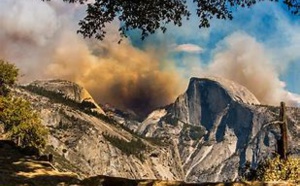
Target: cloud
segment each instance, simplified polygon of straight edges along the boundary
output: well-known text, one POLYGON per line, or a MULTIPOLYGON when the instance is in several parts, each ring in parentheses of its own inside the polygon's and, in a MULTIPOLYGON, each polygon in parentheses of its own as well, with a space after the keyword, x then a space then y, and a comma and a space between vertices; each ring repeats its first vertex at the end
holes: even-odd
POLYGON ((300 95, 298 94, 293 93, 289 92, 287 92, 286 97, 287 95, 287 99, 292 100, 294 104, 292 105, 299 107, 300 107, 300 95))
POLYGON ((282 83, 279 78, 279 74, 274 68, 271 59, 271 57, 266 50, 263 44, 259 43, 256 39, 242 32, 235 32, 229 36, 219 43, 212 61, 208 68, 209 74, 216 74, 219 76, 230 79, 246 87, 263 103, 276 105, 282 100, 288 101, 285 97, 285 91, 282 83))
MULTIPOLYGON (((280 101, 285 101, 292 105, 299 105, 299 100, 290 92, 287 87, 299 90, 294 82, 289 79, 290 75, 285 73, 291 72, 295 75, 300 69, 296 68, 292 69, 287 68, 300 66, 298 65, 291 65, 291 63, 298 63, 300 60, 299 50, 300 42, 300 34, 296 31, 300 29, 299 17, 292 17, 285 8, 284 11, 277 3, 263 2, 248 9, 241 9, 234 13, 234 17, 233 21, 227 21, 225 25, 223 20, 212 20, 207 42, 198 42, 205 48, 205 52, 201 54, 200 59, 190 58, 183 58, 180 67, 184 74, 193 73, 194 76, 203 76, 207 75, 220 76, 233 80, 247 87, 250 91, 254 93, 262 103, 269 104, 278 105, 280 101), (244 23, 247 19, 247 24, 244 23)), ((193 35, 197 35, 196 31, 193 35)))
POLYGON ((180 44, 182 45, 177 45, 174 49, 174 51, 179 52, 195 53, 201 53, 203 50, 203 48, 197 45, 193 44, 180 44))
MULTIPOLYGON (((242 85, 249 89, 258 99, 262 104, 279 105, 280 101, 285 101, 288 105, 299 106, 299 96, 286 90, 286 83, 281 80, 280 77, 281 70, 273 60, 277 54, 272 53, 273 49, 267 46, 252 36, 244 32, 238 31, 227 36, 222 40, 218 42, 213 50, 210 61, 206 64, 204 64, 199 57, 191 57, 187 56, 181 59, 182 60, 179 66, 177 67, 182 77, 186 77, 195 76, 199 77, 212 76, 217 76, 229 79, 242 85)), ((279 55, 283 55, 280 52, 279 55)))
POLYGON ((19 1, 3 0, 1 2, 0 11, 1 37, 9 37, 11 40, 11 42, 20 42, 18 43, 31 42, 37 45, 43 45, 47 40, 53 36, 58 27, 59 22, 57 18, 54 10, 45 3, 41 2, 23 1, 19 1))

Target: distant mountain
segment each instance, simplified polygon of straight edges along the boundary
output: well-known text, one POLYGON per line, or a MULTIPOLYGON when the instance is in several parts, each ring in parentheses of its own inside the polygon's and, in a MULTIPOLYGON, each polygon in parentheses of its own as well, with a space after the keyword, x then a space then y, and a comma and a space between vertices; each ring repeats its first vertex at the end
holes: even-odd
POLYGON ((98 175, 103 175, 123 177, 135 179, 138 178, 153 179, 157 178, 164 179, 181 180, 184 176, 180 165, 176 159, 179 159, 178 155, 173 149, 163 145, 156 145, 156 139, 140 137, 113 116, 108 113, 104 113, 102 108, 94 102, 87 91, 82 87, 72 82, 61 80, 51 80, 49 81, 36 81, 32 83, 15 88, 13 92, 17 96, 22 97, 32 102, 34 108, 41 113, 42 123, 49 128, 50 132, 49 140, 49 144, 46 149, 45 153, 52 153, 54 156, 54 164, 59 170, 76 172, 82 177, 98 175))
MULTIPOLYGON (((255 167, 260 160, 273 155, 276 151, 276 140, 280 138, 279 126, 271 124, 274 121, 278 120, 279 111, 279 107, 267 106, 262 106, 252 93, 244 87, 226 79, 214 78, 192 78, 186 92, 177 98, 176 102, 164 109, 157 110, 150 114, 148 118, 137 128, 137 133, 144 136, 158 138, 164 138, 172 140, 180 155, 180 159, 185 176, 185 180, 189 182, 197 182, 234 180, 239 178, 239 167, 242 167, 247 161, 251 162, 251 166, 255 167)), ((300 109, 296 108, 288 108, 289 146, 289 152, 296 154, 300 147, 300 122, 299 124, 300 109)))
MULTIPOLYGON (((244 87, 228 80, 216 78, 192 78, 186 92, 179 96, 176 101, 172 104, 154 111, 142 122, 138 121, 137 116, 130 112, 125 112, 114 108, 108 105, 99 106, 84 88, 74 83, 62 80, 38 81, 14 89, 14 94, 31 101, 35 109, 41 112, 43 124, 50 129, 49 144, 45 152, 54 154, 55 166, 61 170, 76 172, 82 177, 101 175, 115 176, 136 179, 154 179, 183 180, 189 182, 199 182, 233 180, 239 179, 239 170, 248 160, 254 168, 260 160, 273 155, 276 150, 276 141, 280 136, 278 125, 270 124, 278 119, 279 107, 261 105, 254 95, 244 87)), ((300 139, 300 108, 287 108, 288 114, 288 125, 289 153, 299 155, 300 139)))

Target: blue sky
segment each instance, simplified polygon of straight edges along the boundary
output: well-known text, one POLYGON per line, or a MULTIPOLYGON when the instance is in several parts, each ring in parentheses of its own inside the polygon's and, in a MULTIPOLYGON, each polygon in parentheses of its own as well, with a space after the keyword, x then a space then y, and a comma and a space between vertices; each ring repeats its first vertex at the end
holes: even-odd
MULTIPOLYGON (((292 46, 291 51, 297 52, 297 48, 300 52, 300 42, 294 39, 298 37, 297 30, 299 30, 300 16, 295 16, 290 13, 285 5, 273 2, 261 2, 249 8, 239 8, 233 11, 234 20, 233 21, 212 19, 210 28, 198 29, 198 20, 197 16, 193 15, 190 21, 184 23, 182 27, 169 26, 166 34, 157 33, 151 36, 144 41, 139 40, 139 36, 136 32, 132 32, 130 35, 131 40, 136 47, 142 48, 150 44, 157 45, 163 42, 170 44, 174 43, 179 44, 185 44, 187 43, 197 45, 203 48, 203 52, 195 54, 184 52, 170 54, 179 64, 183 57, 183 56, 192 55, 199 58, 200 63, 206 64, 210 62, 214 51, 220 41, 235 32, 242 32, 254 38, 266 48, 269 52, 273 54, 274 59, 273 64, 278 68, 282 68, 279 73, 280 79, 286 83, 286 89, 295 93, 300 93, 300 87, 297 80, 300 78, 300 57, 298 56, 291 58, 285 58, 288 52, 286 50, 292 46)), ((253 56, 253 60, 255 60, 255 56, 253 56)))

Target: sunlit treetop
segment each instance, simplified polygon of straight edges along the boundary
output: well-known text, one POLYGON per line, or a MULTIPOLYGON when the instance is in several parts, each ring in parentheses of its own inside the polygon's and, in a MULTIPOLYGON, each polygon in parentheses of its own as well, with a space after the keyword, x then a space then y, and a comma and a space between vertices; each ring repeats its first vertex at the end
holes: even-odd
POLYGON ((16 66, 5 61, 0 59, 0 96, 6 96, 9 92, 9 86, 11 86, 16 82, 19 71, 16 66))
MULTIPOLYGON (((181 26, 183 19, 189 19, 191 13, 187 5, 188 3, 192 3, 196 9, 196 13, 199 19, 199 28, 208 27, 210 26, 210 20, 214 18, 227 20, 231 20, 233 18, 232 11, 233 8, 242 7, 249 7, 264 0, 182 0, 97 0, 93 1, 85 0, 63 0, 64 2, 73 3, 79 3, 83 4, 87 3, 86 15, 79 23, 80 29, 77 31, 85 37, 94 37, 101 40, 106 36, 105 28, 106 24, 112 22, 116 17, 121 23, 119 30, 121 37, 127 37, 127 32, 136 29, 141 31, 141 40, 158 30, 165 32, 167 29, 166 25, 172 23, 177 26, 181 26)), ((283 0, 279 3, 284 3, 292 14, 299 15, 300 0, 283 0)), ((278 2, 278 0, 269 0, 274 1, 278 2)))

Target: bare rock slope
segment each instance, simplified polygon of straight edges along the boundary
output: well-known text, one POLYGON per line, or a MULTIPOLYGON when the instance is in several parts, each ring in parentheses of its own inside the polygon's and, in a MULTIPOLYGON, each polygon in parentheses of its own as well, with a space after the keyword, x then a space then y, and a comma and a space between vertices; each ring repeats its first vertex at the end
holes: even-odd
POLYGON ((157 145, 150 139, 145 139, 136 135, 116 121, 102 113, 102 109, 95 103, 86 90, 72 82, 60 80, 54 80, 50 81, 37 81, 25 86, 14 89, 14 95, 22 97, 32 102, 34 108, 40 112, 42 117, 42 123, 50 129, 49 143, 45 153, 52 153, 54 156, 54 164, 59 170, 76 172, 82 177, 98 175, 116 176, 129 178, 166 179, 179 180, 183 178, 183 173, 180 165, 177 165, 179 155, 170 148, 157 145), (88 97, 91 101, 89 105, 84 99, 88 97))
MULTIPOLYGON (((53 153, 55 158, 55 166, 62 170, 77 172, 82 177, 100 175, 114 176, 138 179, 154 179, 183 180, 189 182, 216 182, 239 179, 240 175, 239 168, 243 166, 246 162, 250 162, 253 168, 261 160, 276 153, 276 141, 280 136, 278 125, 273 124, 278 118, 280 108, 272 106, 262 106, 251 92, 244 87, 228 80, 216 78, 192 78, 185 93, 179 96, 173 104, 154 111, 142 122, 134 121, 115 112, 111 108, 109 113, 104 113, 102 108, 97 105, 85 89, 71 82, 59 80, 47 81, 38 81, 14 90, 15 95, 24 97, 32 102, 35 108, 41 112, 43 122, 50 130, 50 143, 47 148, 47 152, 53 153), (90 98, 87 102, 85 98, 90 98)), ((298 121, 300 117, 300 110, 296 108, 288 108, 288 119, 289 153, 299 155, 300 137, 300 126, 298 121)))

